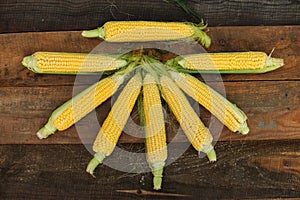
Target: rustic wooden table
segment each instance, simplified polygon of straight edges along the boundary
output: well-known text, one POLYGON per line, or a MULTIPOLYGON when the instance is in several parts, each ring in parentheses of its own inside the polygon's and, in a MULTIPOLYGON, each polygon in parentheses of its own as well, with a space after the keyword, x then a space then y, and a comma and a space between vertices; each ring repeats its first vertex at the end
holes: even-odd
MULTIPOLYGON (((148 173, 134 174, 118 171, 103 165, 96 170, 94 179, 84 171, 91 156, 82 143, 74 127, 43 140, 36 139, 35 133, 47 120, 53 110, 72 96, 75 77, 66 75, 41 75, 32 73, 21 65, 22 58, 37 51, 89 52, 102 41, 82 38, 79 30, 93 28, 108 20, 116 19, 123 20, 127 19, 136 20, 142 19, 155 20, 190 20, 188 16, 178 8, 160 1, 146 2, 131 1, 125 2, 92 1, 82 2, 77 1, 63 2, 54 0, 46 2, 36 1, 10 2, 0 3, 0 92, 0 199, 86 199, 175 198, 169 195, 198 199, 229 199, 300 197, 300 72, 299 68, 300 62, 300 18, 297 12, 300 8, 298 1, 277 1, 276 5, 268 1, 247 3, 242 1, 192 1, 187 3, 198 12, 204 14, 212 26, 210 30, 212 45, 208 52, 235 51, 259 51, 270 52, 275 47, 273 56, 283 58, 286 66, 270 73, 255 75, 222 75, 227 98, 243 109, 249 117, 249 125, 251 132, 246 137, 230 133, 225 127, 216 146, 218 161, 212 165, 206 159, 199 159, 196 151, 190 148, 175 162, 165 168, 163 188, 159 193, 152 190, 152 174, 148 173), (165 12, 165 6, 172 8, 169 13, 165 12), (262 25, 269 26, 238 26, 241 25, 262 25), (269 12, 275 13, 272 17, 269 12)), ((118 145, 128 149, 144 150, 143 140, 123 134, 118 145)), ((99 120, 103 122, 104 114, 108 112, 110 103, 107 103, 97 109, 99 120)), ((209 113, 201 108, 205 123, 209 123, 209 113)), ((212 75, 210 79, 212 83, 222 81, 212 75)), ((174 135, 169 129, 169 140, 174 135)), ((185 141, 183 135, 180 140, 185 141)))

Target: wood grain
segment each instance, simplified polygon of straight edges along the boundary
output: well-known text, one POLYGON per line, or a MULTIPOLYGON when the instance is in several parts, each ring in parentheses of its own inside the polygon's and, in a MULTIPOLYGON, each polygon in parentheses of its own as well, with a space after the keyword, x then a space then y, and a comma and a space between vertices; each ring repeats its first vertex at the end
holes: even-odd
MULTIPOLYGON (((97 109, 97 112, 92 113, 77 124, 75 129, 74 127, 47 139, 41 141, 36 138, 35 134, 47 121, 53 110, 67 100, 72 97, 73 88, 69 86, 50 86, 46 87, 0 87, 0 131, 0 144, 31 144, 54 143, 81 143, 77 133, 78 131, 83 141, 91 143, 100 127, 98 121, 102 124, 109 111, 111 104, 111 100, 107 101, 97 109)), ((300 81, 252 81, 250 82, 224 82, 224 87, 226 91, 226 97, 231 101, 237 104, 248 116, 248 123, 251 131, 247 137, 232 133, 225 127, 220 138, 221 141, 244 140, 269 140, 292 139, 300 139, 300 81)), ((135 123, 137 121, 137 111, 132 113, 133 123, 128 123, 124 132, 137 137, 131 137, 125 134, 121 137, 120 141, 124 143, 139 142, 143 142, 142 134, 135 123)), ((210 130, 216 130, 221 126, 219 122, 212 118, 209 112, 200 107, 201 117, 206 124, 215 128, 210 130)), ((176 135, 178 126, 174 117, 169 112, 170 116, 167 120, 169 139, 170 140, 176 135)), ((222 92, 222 83, 211 83, 210 85, 218 91, 222 92)), ((184 141, 187 139, 181 134, 178 141, 184 141)), ((195 108, 199 108, 198 104, 195 104, 195 108)), ((215 135, 219 132, 213 132, 215 135)))
MULTIPOLYGON (((300 124, 300 74, 299 70, 300 56, 300 3, 296 0, 261 1, 221 0, 184 1, 197 12, 202 14, 209 23, 212 40, 211 52, 240 51, 262 51, 269 53, 275 47, 273 56, 283 58, 286 64, 283 68, 266 74, 254 75, 226 75, 222 76, 208 75, 204 77, 216 90, 222 91, 220 83, 224 82, 227 98, 243 109, 249 117, 249 124, 251 131, 246 137, 231 133, 225 128, 216 146, 218 161, 210 165, 206 158, 199 159, 196 150, 183 148, 188 144, 184 135, 179 132, 173 151, 169 144, 169 164, 164 171, 163 189, 157 192, 152 189, 152 176, 150 172, 132 173, 119 171, 113 167, 109 167, 109 163, 120 165, 121 161, 126 161, 120 168, 134 170, 136 166, 148 167, 144 156, 139 160, 115 150, 110 157, 106 159, 106 164, 96 169, 94 179, 84 171, 92 156, 88 151, 100 125, 94 122, 102 123, 110 108, 111 102, 106 102, 74 127, 50 137, 46 140, 38 140, 35 133, 47 120, 53 110, 72 96, 75 77, 62 75, 46 75, 34 74, 21 65, 22 58, 38 51, 90 52, 100 44, 106 52, 125 47, 111 44, 107 45, 97 39, 85 39, 80 36, 81 30, 94 28, 110 20, 196 21, 178 7, 160 0, 148 1, 134 1, 94 0, 88 1, 28 0, 8 1, 0 1, 0 101, 0 199, 232 199, 266 199, 299 198, 300 194, 300 124), (174 153, 175 149, 185 153, 177 159, 174 153), (79 139, 78 130, 82 133, 79 139)), ((143 141, 140 130, 131 122, 126 129, 117 147, 128 152, 144 153, 144 146, 143 141)), ((172 115, 167 115, 168 142, 174 139, 178 125, 172 115)), ((96 76, 86 76, 76 80, 81 90, 97 80, 96 76)), ((206 124, 219 122, 210 118, 210 114, 200 106, 201 117, 206 124)), ((133 122, 137 121, 136 109, 132 114, 133 122)), ((173 48, 186 49, 175 45, 173 48)))
MULTIPOLYGON (((129 44, 122 44, 102 43, 97 39, 85 39, 81 37, 80 32, 55 32, 7 34, 0 34, 0 47, 2 51, 0 55, 0 83, 1 87, 8 86, 30 86, 53 85, 73 85, 75 80, 75 76, 61 75, 47 75, 35 74, 24 68, 21 64, 23 57, 31 54, 37 51, 79 52, 87 53, 93 51, 102 51, 113 52, 121 48, 126 50, 129 44)), ((215 27, 210 28, 210 34, 212 38, 212 44, 210 52, 241 51, 263 51, 267 53, 271 52, 272 48, 276 48, 274 52, 273 56, 283 58, 285 63, 285 67, 269 73, 256 75, 223 75, 222 77, 214 75, 205 75, 207 81, 237 81, 260 80, 299 80, 300 74, 299 68, 300 58, 300 26, 292 26, 276 27, 215 27)), ((87 75, 86 79, 81 78, 82 84, 89 82, 92 77, 87 75)), ((180 51, 189 51, 185 49, 180 51)))
MULTIPOLYGON (((185 195, 190 199, 228 199, 271 198, 300 197, 300 166, 298 160, 300 152, 299 140, 290 141, 267 141, 251 142, 247 141, 233 142, 221 142, 216 145, 216 150, 218 154, 218 161, 213 164, 208 163, 206 158, 199 159, 196 152, 192 149, 188 150, 177 160, 166 167, 164 173, 163 189, 158 192, 152 191, 152 175, 148 173, 133 174, 112 169, 106 165, 97 168, 95 172, 96 178, 92 178, 84 169, 91 156, 82 145, 0 145, 0 199, 18 199, 30 196, 31 200, 44 198, 51 199, 84 199, 88 198, 115 199, 141 199, 155 198, 162 199, 167 198, 165 193, 176 195, 185 195), (152 192, 152 196, 139 194, 141 190, 152 192), (134 189, 135 194, 126 193, 134 189)), ((143 145, 123 145, 124 150, 129 149, 134 152, 143 152, 143 145)), ((121 154, 113 153, 114 159, 123 159, 121 154)), ((145 159, 137 161, 147 166, 145 159)), ((126 169, 130 168, 129 161, 126 169)))
MULTIPOLYGON (((111 20, 147 20, 170 21, 197 21, 173 4, 169 4, 161 0, 143 1, 131 0, 127 1, 101 0, 83 1, 76 0, 70 1, 48 0, 36 1, 38 0, 23 0, 16 2, 12 0, 0 1, 0 33, 38 31, 73 30, 91 29, 111 20)), ((217 26, 222 25, 229 26, 238 25, 236 26, 247 25, 299 25, 300 19, 299 11, 300 7, 299 1, 295 0, 291 1, 285 0, 244 1, 240 0, 229 1, 217 0, 207 0, 195 1, 185 1, 189 7, 193 9, 207 20, 211 26, 217 26)))

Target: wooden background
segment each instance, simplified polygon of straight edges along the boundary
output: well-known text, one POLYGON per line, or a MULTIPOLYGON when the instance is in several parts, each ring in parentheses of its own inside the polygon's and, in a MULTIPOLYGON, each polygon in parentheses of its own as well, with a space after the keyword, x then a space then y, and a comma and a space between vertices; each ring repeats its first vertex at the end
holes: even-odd
MULTIPOLYGON (((36 130, 43 126, 54 109, 72 96, 74 77, 62 75, 37 75, 22 67, 21 62, 23 57, 37 51, 89 52, 102 41, 95 39, 82 39, 79 30, 94 28, 108 20, 145 20, 190 21, 195 20, 173 4, 168 4, 162 1, 103 1, 60 1, 56 0, 44 1, 16 1, 9 0, 0 2, 0 74, 0 199, 119 199, 144 198, 166 199, 173 195, 180 199, 185 198, 200 199, 229 199, 295 198, 300 197, 300 80, 300 26, 300 1, 273 1, 223 1, 219 0, 187 1, 188 5, 206 18, 209 23, 212 40, 211 52, 226 51, 262 51, 269 52, 275 47, 274 57, 282 57, 286 64, 283 68, 266 74, 256 75, 222 75, 227 98, 243 109, 249 117, 249 125, 251 132, 246 137, 230 133, 225 127, 216 146, 219 161, 210 165, 206 159, 198 159, 197 152, 190 148, 175 162, 165 168, 162 192, 152 191, 152 177, 151 173, 134 174, 117 171, 104 165, 96 169, 95 179, 85 172, 86 165, 92 157, 81 142, 74 127, 43 140, 38 140, 35 135, 36 130)), ((121 136, 120 147, 134 151, 143 151, 143 140, 125 135, 121 136)), ((96 110, 101 123, 111 103, 107 102, 96 110)), ((211 85, 218 90, 219 79, 215 76, 210 76, 211 85)), ((208 125, 210 114, 202 108, 204 122, 208 125)), ((168 132, 169 140, 175 135, 169 127, 168 132)), ((185 141, 184 136, 180 136, 181 143, 185 141)), ((176 122, 171 117, 170 122, 176 122)), ((83 82, 82 87, 88 86, 83 82)), ((88 116, 85 121, 92 117, 88 116)))

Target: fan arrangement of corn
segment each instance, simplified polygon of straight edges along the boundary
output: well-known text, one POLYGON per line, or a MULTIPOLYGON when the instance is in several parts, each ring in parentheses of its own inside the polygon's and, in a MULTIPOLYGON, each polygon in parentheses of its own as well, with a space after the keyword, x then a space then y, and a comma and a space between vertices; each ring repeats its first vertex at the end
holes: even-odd
MULTIPOLYGON (((37 135, 40 139, 45 138, 57 131, 65 130, 81 119, 117 92, 121 90, 101 128, 94 142, 93 148, 95 152, 94 157, 87 166, 87 172, 92 174, 97 166, 103 162, 104 158, 112 153, 134 106, 140 97, 139 111, 141 123, 144 127, 147 156, 147 160, 154 176, 153 183, 156 190, 161 188, 163 171, 167 155, 167 145, 162 100, 166 102, 192 145, 198 151, 204 152, 211 162, 216 161, 216 154, 212 145, 213 137, 192 107, 187 99, 187 94, 218 118, 230 131, 246 134, 250 131, 246 124, 247 117, 244 112, 210 87, 193 76, 189 73, 263 73, 283 66, 283 59, 272 58, 261 52, 248 52, 218 53, 183 55, 169 60, 165 64, 146 55, 138 55, 129 54, 119 57, 113 55, 51 52, 38 52, 24 58, 22 64, 35 73, 66 74, 86 74, 104 72, 109 72, 109 75, 86 89, 72 98, 54 111, 45 126, 38 131, 37 135), (120 87, 123 83, 125 87, 120 87)), ((210 47, 210 38, 203 30, 207 27, 202 24, 197 25, 190 23, 171 22, 125 21, 117 22, 108 22, 98 29, 83 32, 82 35, 86 37, 99 37, 110 42, 154 41, 159 40, 177 40, 191 38, 198 41, 205 47, 210 47)))

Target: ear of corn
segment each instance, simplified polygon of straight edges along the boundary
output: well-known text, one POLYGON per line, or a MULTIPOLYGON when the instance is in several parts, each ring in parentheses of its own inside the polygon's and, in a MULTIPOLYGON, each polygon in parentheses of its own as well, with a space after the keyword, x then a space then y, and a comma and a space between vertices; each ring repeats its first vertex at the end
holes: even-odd
POLYGON ((208 110, 220 120, 230 130, 234 132, 239 132, 242 134, 246 134, 250 131, 246 124, 247 117, 244 112, 234 105, 221 95, 215 91, 207 85, 203 83, 196 78, 188 74, 181 73, 175 72, 170 72, 173 78, 176 83, 183 91, 194 99, 208 110))
POLYGON ((120 68, 126 65, 127 63, 126 61, 121 59, 117 59, 116 56, 110 55, 93 54, 73 53, 49 52, 37 52, 32 55, 24 58, 22 64, 32 71, 36 73, 64 74, 84 74, 101 72, 115 70, 120 68))
POLYGON ((210 161, 216 161, 216 156, 214 150, 211 144, 213 139, 209 131, 205 126, 196 113, 192 107, 183 93, 178 87, 170 78, 166 76, 162 76, 160 80, 161 88, 163 96, 174 115, 191 143, 196 150, 206 152, 210 161))
POLYGON ((61 131, 68 128, 81 119, 106 100, 114 94, 117 90, 124 80, 124 75, 115 75, 103 79, 83 91, 65 103, 54 111, 49 119, 47 123, 43 128, 38 131, 37 135, 40 139, 45 138, 52 134, 57 130, 61 131))
POLYGON ((104 122, 95 140, 93 145, 93 149, 96 153, 94 157, 90 162, 87 168, 87 172, 93 174, 94 169, 101 163, 102 163, 104 158, 112 153, 116 145, 124 127, 135 104, 137 98, 140 92, 141 86, 142 85, 141 74, 137 73, 126 85, 120 94, 112 107, 110 112, 104 122))
POLYGON ((228 52, 226 53, 207 53, 187 55, 177 58, 177 62, 183 69, 182 71, 188 70, 186 72, 209 73, 224 73, 222 74, 231 73, 263 73, 274 70, 284 65, 283 59, 269 57, 266 53, 262 52, 228 52))
POLYGON ((171 40, 176 40, 188 38, 192 38, 202 43, 205 47, 209 47, 211 42, 210 38, 203 30, 207 26, 201 23, 198 25, 192 23, 174 22, 166 22, 144 21, 110 21, 112 22, 107 22, 101 27, 97 29, 88 31, 83 31, 82 35, 89 38, 98 37, 110 42, 139 42, 148 41, 171 40))
POLYGON ((144 79, 143 86, 143 107, 145 122, 145 133, 146 141, 147 159, 151 169, 154 176, 153 182, 154 184, 154 189, 158 190, 161 188, 163 168, 165 164, 165 160, 167 159, 167 151, 166 134, 165 127, 164 118, 160 96, 159 90, 155 80, 150 74, 147 74, 144 79))

